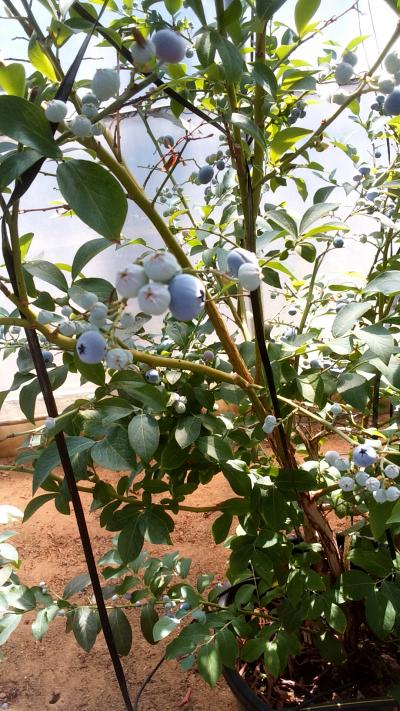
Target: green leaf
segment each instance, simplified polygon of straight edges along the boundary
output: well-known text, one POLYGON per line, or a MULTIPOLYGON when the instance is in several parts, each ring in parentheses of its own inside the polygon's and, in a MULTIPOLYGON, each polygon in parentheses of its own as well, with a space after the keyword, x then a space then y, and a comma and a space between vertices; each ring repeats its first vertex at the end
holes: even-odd
POLYGON ((245 661, 249 662, 253 662, 259 659, 265 650, 266 643, 266 639, 257 637, 252 639, 247 640, 241 649, 240 654, 240 658, 245 661))
POLYGON ((356 334, 370 349, 374 353, 386 363, 389 361, 390 357, 394 351, 395 345, 393 336, 381 325, 374 325, 376 324, 360 329, 356 334))
POLYGON ((307 26, 310 21, 317 11, 320 5, 320 0, 297 0, 295 8, 295 22, 298 34, 302 36, 304 30, 307 26))
POLYGON ((336 187, 337 186, 325 186, 327 187, 322 187, 317 190, 314 195, 313 199, 313 203, 315 204, 322 203, 326 200, 336 187))
POLYGON ((215 645, 211 644, 205 644, 200 647, 197 659, 198 670, 203 679, 212 687, 215 687, 222 670, 222 663, 221 658, 215 645))
POLYGON ((199 19, 202 26, 205 27, 207 26, 207 20, 205 14, 202 0, 186 0, 186 6, 192 9, 199 19))
POLYGON ((320 220, 333 212, 338 208, 338 204, 334 203, 319 203, 312 206, 306 210, 301 220, 299 228, 299 234, 305 234, 310 228, 314 223, 320 220))
POLYGON ((169 535, 169 531, 165 520, 162 519, 155 511, 147 510, 139 517, 139 529, 144 539, 153 544, 171 544, 171 540, 169 535))
POLYGON ((221 462, 227 461, 228 459, 232 458, 232 451, 228 443, 220 437, 214 436, 207 437, 202 437, 197 440, 197 447, 203 454, 211 459, 221 462))
POLYGON ((183 0, 164 0, 164 3, 166 8, 171 15, 175 14, 181 9, 183 0))
POLYGON ((135 560, 139 555, 143 546, 144 540, 139 528, 139 524, 140 516, 135 519, 130 521, 128 525, 123 528, 119 535, 117 546, 118 552, 123 562, 129 562, 135 560))
POLYGON ((373 582, 370 576, 366 573, 360 570, 351 570, 344 573, 342 577, 342 584, 343 594, 346 599, 355 600, 360 600, 367 597, 371 590, 373 585, 373 582))
POLYGON ((94 364, 89 364, 82 362, 75 351, 74 353, 74 362, 78 372, 82 375, 84 379, 97 385, 102 386, 105 384, 105 369, 102 363, 94 364))
POLYGON ((77 575, 68 582, 65 587, 63 593, 63 599, 68 599, 74 595, 81 592, 87 588, 91 584, 91 580, 90 576, 86 573, 82 573, 77 575))
POLYGON ((386 295, 391 295, 400 292, 400 271, 388 270, 378 275, 371 280, 364 289, 364 293, 382 293, 386 295))
POLYGON ((91 455, 94 462, 103 467, 117 472, 132 469, 135 464, 135 456, 129 443, 128 432, 123 428, 119 426, 113 428, 107 437, 96 443, 91 451, 91 455))
POLYGON ((64 292, 68 292, 68 284, 64 275, 61 270, 56 267, 53 263, 41 260, 37 260, 23 264, 25 269, 31 275, 51 284, 64 292))
POLYGON ((325 616, 326 620, 332 629, 341 634, 343 634, 345 630, 347 625, 347 621, 346 616, 340 606, 334 603, 330 603, 325 609, 325 616))
POLYGON ((0 647, 3 645, 15 630, 21 621, 23 616, 14 613, 10 614, 3 614, 0 623, 0 647))
POLYGON ((115 389, 124 393, 143 404, 144 407, 156 411, 162 411, 166 408, 167 397, 166 392, 162 389, 156 386, 147 384, 143 379, 135 373, 128 371, 123 371, 114 374, 109 384, 115 389))
POLYGON ((151 457, 157 449, 159 443, 160 433, 159 426, 157 420, 149 415, 142 414, 134 417, 130 422, 128 428, 128 436, 130 445, 136 454, 146 461, 149 461, 151 457))
POLYGON ((200 434, 201 430, 201 422, 199 418, 195 416, 188 416, 181 419, 178 424, 175 431, 175 438, 180 447, 183 449, 189 446, 196 441, 200 434))
POLYGON ((78 644, 87 652, 89 652, 95 643, 98 631, 98 616, 90 607, 78 607, 74 612, 73 616, 72 629, 78 644))
POLYGON ((214 43, 222 62, 221 67, 224 73, 227 82, 237 82, 241 79, 243 71, 243 59, 241 53, 233 43, 218 33, 213 31, 211 34, 213 44, 214 43))
MULTIPOLYGON (((33 494, 48 477, 55 467, 59 465, 60 459, 57 447, 54 440, 41 453, 35 463, 35 469, 32 482, 33 494)), ((89 449, 93 446, 93 440, 84 437, 72 436, 66 438, 66 445, 73 465, 81 454, 89 449)))
POLYGON ((5 66, 0 66, 0 85, 6 94, 23 97, 25 93, 25 70, 23 65, 18 63, 11 63, 5 66))
POLYGON ((255 62, 252 72, 255 81, 257 85, 261 86, 265 91, 270 93, 273 96, 275 96, 278 87, 276 78, 274 73, 270 67, 266 65, 261 62, 255 62))
POLYGON ((293 218, 284 210, 270 210, 266 213, 265 218, 269 221, 277 224, 289 234, 294 237, 298 237, 298 230, 297 225, 293 218))
POLYGON ((389 554, 386 550, 363 550, 356 548, 354 548, 349 551, 348 557, 349 561, 358 567, 373 575, 381 577, 385 577, 390 574, 393 568, 393 564, 389 554))
POLYGON ((44 494, 32 499, 33 500, 29 501, 24 511, 24 515, 23 522, 25 522, 43 505, 49 501, 55 498, 56 494, 50 493, 52 494, 44 494))
POLYGON ((37 35, 34 31, 30 38, 28 46, 28 56, 31 63, 37 70, 52 82, 57 82, 58 78, 55 72, 53 65, 41 43, 38 39, 37 35))
POLYGON ((277 678, 280 674, 282 670, 281 666, 282 667, 278 650, 278 646, 276 640, 268 640, 265 644, 264 658, 264 662, 266 669, 273 677, 277 678))
POLYGON ((39 641, 43 638, 47 631, 49 626, 49 623, 47 615, 47 608, 38 610, 36 617, 32 624, 31 629, 32 627, 32 633, 35 639, 39 641))
POLYGON ((371 591, 367 598, 365 606, 366 619, 367 623, 374 633, 381 639, 385 639, 393 629, 396 619, 396 610, 391 600, 386 595, 383 589, 371 591))
POLYGON ((188 456, 188 452, 181 448, 172 436, 163 449, 161 454, 160 465, 163 468, 168 471, 176 469, 182 466, 186 460, 188 456))
POLYGON ((212 532, 213 538, 216 544, 224 542, 229 534, 230 528, 232 523, 233 517, 230 513, 224 513, 214 521, 212 525, 212 532))
POLYGON ((71 159, 59 165, 57 169, 57 177, 58 185, 63 196, 73 210, 84 223, 103 236, 113 241, 119 241, 122 228, 124 224, 127 212, 127 200, 121 186, 110 173, 101 166, 91 161, 71 159))
MULTIPOLYGON (((37 377, 31 382, 20 390, 19 402, 21 409, 25 416, 30 422, 34 422, 34 416, 36 399, 41 390, 37 377)), ((68 367, 64 365, 51 369, 48 373, 52 388, 54 390, 61 386, 65 381, 68 374, 68 367)))
POLYGON ((110 246, 109 241, 103 238, 100 238, 91 240, 81 245, 75 254, 72 265, 72 270, 71 272, 72 280, 75 280, 86 265, 96 256, 110 246))
POLYGON ((107 301, 112 300, 113 295, 116 295, 115 287, 111 283, 104 279, 100 278, 83 278, 75 282, 75 286, 79 287, 81 289, 95 293, 100 301, 106 302, 107 301))
POLYGON ((140 621, 141 631, 144 637, 148 643, 152 644, 156 643, 153 632, 154 627, 159 618, 157 613, 152 603, 148 603, 143 606, 141 610, 140 621))
POLYGON ((274 137, 270 145, 270 159, 272 163, 276 163, 281 157, 284 154, 294 146, 299 141, 313 132, 310 129, 290 127, 279 131, 274 137))
POLYGON ((25 149, 25 150, 8 155, 0 164, 0 189, 5 187, 15 180, 19 178, 22 174, 39 160, 40 160, 41 156, 38 152, 31 149, 25 149))
POLYGON ((280 8, 280 7, 284 5, 287 0, 256 0, 256 12, 258 17, 263 21, 268 22, 280 8))
POLYGON ((43 110, 36 105, 20 97, 4 95, 0 97, 0 132, 24 145, 37 150, 40 155, 56 159, 60 158, 61 152, 53 137, 49 123, 45 117, 43 110))
POLYGON ((164 639, 175 630, 180 623, 176 620, 166 616, 162 616, 155 624, 153 629, 153 633, 154 641, 158 642, 164 639))
POLYGON ((121 656, 126 656, 130 651, 132 644, 132 629, 127 617, 121 608, 115 607, 108 615, 111 628, 117 652, 121 656))
POLYGON ((351 330, 357 321, 373 306, 373 302, 365 302, 359 303, 355 301, 344 306, 335 317, 332 327, 332 334, 335 339, 342 336, 350 330, 351 330))
POLYGON ((223 665, 233 669, 235 668, 236 660, 238 656, 238 642, 232 631, 227 628, 219 630, 216 635, 215 642, 218 653, 223 665))
POLYGON ((247 116, 243 114, 239 113, 233 113, 230 120, 233 125, 238 127, 244 132, 252 136, 257 143, 261 146, 264 151, 266 150, 266 145, 263 134, 253 121, 247 116))
POLYGON ((356 373, 348 373, 344 372, 339 376, 337 389, 345 402, 355 408, 360 412, 364 412, 368 404, 369 392, 369 385, 366 379, 356 373))

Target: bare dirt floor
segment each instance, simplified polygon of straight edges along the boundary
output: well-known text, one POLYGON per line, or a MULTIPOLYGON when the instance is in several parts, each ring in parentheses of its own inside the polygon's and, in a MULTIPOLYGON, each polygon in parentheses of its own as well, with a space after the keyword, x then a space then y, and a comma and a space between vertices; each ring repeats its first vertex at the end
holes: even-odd
MULTIPOLYGON (((123 705, 103 638, 99 635, 92 651, 88 654, 78 647, 72 635, 65 633, 65 619, 59 617, 54 620, 42 642, 34 640, 30 627, 33 617, 28 615, 2 649, 6 658, 0 665, 0 708, 7 708, 11 711, 124 711, 123 705)), ((74 516, 60 515, 50 502, 44 506, 24 525, 17 523, 9 526, 19 534, 13 539, 23 562, 20 574, 21 580, 31 585, 43 580, 51 591, 61 594, 67 581, 78 574, 86 571, 85 564, 74 516)), ((237 705, 222 678, 212 691, 195 671, 183 672, 176 662, 165 662, 147 686, 140 700, 139 711, 237 711, 237 705)), ((214 544, 210 534, 211 521, 202 514, 180 512, 176 519, 176 528, 174 534, 174 549, 193 560, 191 576, 195 576, 201 572, 214 572, 217 580, 222 581, 227 550, 214 544)), ((128 613, 133 624, 134 639, 131 654, 122 660, 133 699, 139 685, 163 655, 164 643, 152 646, 143 640, 139 627, 140 609, 136 608, 128 613)), ((1 472, 0 477, 0 504, 13 504, 23 510, 31 497, 31 476, 27 474, 1 472)), ((209 486, 203 487, 187 500, 190 505, 204 506, 229 498, 232 494, 224 478, 217 475, 209 486)), ((89 495, 82 495, 96 560, 109 549, 112 533, 100 529, 97 513, 89 513, 89 495)), ((149 546, 150 553, 157 554, 164 552, 166 547, 149 546)))

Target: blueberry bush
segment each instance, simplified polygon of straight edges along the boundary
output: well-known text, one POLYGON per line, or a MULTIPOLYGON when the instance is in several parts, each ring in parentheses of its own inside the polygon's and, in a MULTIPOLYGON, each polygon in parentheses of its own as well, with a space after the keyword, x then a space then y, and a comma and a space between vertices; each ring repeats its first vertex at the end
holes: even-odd
MULTIPOLYGON (((63 2, 19 3, 3 0, 10 38, 18 25, 28 38, 26 62, 8 61, 0 64, 1 197, 3 258, 0 289, 7 307, 0 310, 2 356, 17 358, 11 389, 1 392, 1 402, 18 390, 20 407, 33 430, 11 469, 31 471, 33 495, 23 514, 26 521, 42 506, 55 506, 61 515, 71 514, 71 482, 54 469, 70 463, 78 491, 89 492, 101 524, 110 534, 110 549, 98 562, 117 654, 128 655, 133 639, 126 609, 138 608, 143 636, 152 645, 168 637, 166 659, 179 658, 185 671, 195 665, 208 684, 215 685, 223 667, 264 658, 265 675, 271 681, 289 673, 290 661, 312 648, 330 666, 352 658, 367 640, 379 647, 400 643, 400 468, 399 251, 400 30, 395 21, 383 50, 364 66, 362 34, 343 45, 325 35, 335 22, 331 3, 309 0, 154 1, 63 2), (55 179, 45 206, 59 217, 73 215, 94 232, 90 240, 82 240, 69 265, 29 257, 33 233, 21 234, 19 224, 26 194, 34 194, 38 172, 55 179), (174 517, 181 509, 195 516, 210 512, 210 536, 230 552, 226 571, 206 571, 193 581, 189 560, 174 552, 155 557, 152 545, 174 545, 174 517), (187 505, 186 498, 221 472, 230 485, 232 497, 204 508, 187 505), (110 280, 87 274, 91 261, 106 250, 126 250, 126 263, 110 280), (143 153, 128 156, 124 147, 133 111, 146 132, 151 164, 143 169, 143 153), (72 373, 91 387, 59 414, 51 403, 51 393, 62 387, 72 373), (109 65, 95 69, 84 57, 90 43, 108 51, 109 65), (136 237, 128 217, 133 208, 147 219, 149 237, 136 237), (161 105, 174 135, 156 135, 154 114, 161 105), (35 400, 43 389, 50 414, 43 424, 35 422, 35 400), (214 576, 239 586, 231 604, 220 603, 221 587, 214 576), (346 139, 354 129, 362 140, 358 147, 346 139), (334 531, 338 518, 344 521, 340 538, 334 531), (328 449, 330 435, 339 451, 328 449)), ((55 616, 63 614, 79 645, 89 652, 101 629, 96 596, 78 597, 92 582, 87 574, 71 580, 63 591, 22 584, 17 553, 2 534, 0 545, 0 644, 5 643, 26 612, 35 612, 32 633, 41 640, 55 616)), ((345 6, 341 15, 354 23, 364 0, 345 6)), ((398 693, 388 680, 387 695, 398 693)))

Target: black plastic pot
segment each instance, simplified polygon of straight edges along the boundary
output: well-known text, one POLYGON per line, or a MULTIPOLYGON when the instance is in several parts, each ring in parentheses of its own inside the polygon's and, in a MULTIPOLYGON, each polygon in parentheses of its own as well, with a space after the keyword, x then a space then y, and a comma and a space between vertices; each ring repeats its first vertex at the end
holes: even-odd
MULTIPOLYGON (((387 699, 374 699, 362 701, 354 701, 306 706, 302 705, 283 709, 280 711, 294 711, 295 707, 299 711, 400 711, 397 701, 387 699)), ((271 707, 255 694, 243 678, 239 675, 237 671, 227 667, 223 667, 223 674, 225 679, 240 707, 244 711, 274 711, 271 707)), ((240 588, 243 582, 226 589, 219 597, 219 603, 228 605, 233 601, 236 591, 240 588)))

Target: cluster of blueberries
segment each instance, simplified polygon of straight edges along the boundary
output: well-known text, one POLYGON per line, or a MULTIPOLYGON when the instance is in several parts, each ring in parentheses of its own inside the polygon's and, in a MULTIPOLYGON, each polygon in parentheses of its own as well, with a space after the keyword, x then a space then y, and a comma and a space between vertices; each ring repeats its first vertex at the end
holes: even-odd
POLYGON ((381 478, 364 470, 377 463, 378 455, 376 449, 378 440, 371 440, 357 446, 352 450, 351 460, 340 455, 337 451, 329 451, 325 453, 324 458, 330 469, 330 473, 340 476, 338 483, 339 488, 344 492, 351 492, 358 487, 371 492, 374 499, 377 503, 383 503, 387 501, 397 501, 400 497, 400 489, 391 482, 400 476, 400 470, 398 466, 389 462, 383 468, 381 478), (358 469, 354 474, 354 466, 358 469))
MULTIPOLYGON (((84 138, 103 134, 101 123, 92 123, 97 117, 100 103, 108 100, 117 96, 120 89, 120 76, 118 71, 108 68, 101 68, 96 70, 91 85, 91 91, 82 98, 81 112, 69 122, 68 126, 73 135, 79 138, 84 138)), ((173 64, 180 63, 185 56, 189 57, 193 56, 193 50, 187 47, 183 38, 171 29, 161 29, 150 40, 138 35, 131 48, 132 62, 137 69, 144 72, 148 72, 155 68, 157 60, 160 64, 168 63, 173 64)), ((48 102, 45 112, 46 118, 51 122, 57 124, 61 122, 66 118, 68 110, 65 102, 55 99, 48 102)))
MULTIPOLYGON (((174 255, 168 252, 155 252, 144 257, 142 265, 132 264, 119 271, 116 278, 116 290, 124 302, 131 298, 136 298, 141 312, 150 316, 160 316, 169 311, 177 321, 191 321, 200 313, 205 303, 205 286, 196 276, 182 272, 174 255)), ((97 301, 97 295, 79 291, 73 298, 89 313, 89 323, 75 320, 62 322, 57 328, 65 335, 74 335, 77 322, 83 330, 79 336, 76 346, 76 352, 81 361, 87 364, 96 364, 105 359, 108 367, 118 370, 124 370, 132 361, 132 356, 129 350, 122 348, 108 349, 106 340, 99 329, 107 330, 109 325, 107 321, 107 305, 97 301)), ((236 248, 229 253, 227 260, 230 275, 236 278, 241 287, 250 291, 259 288, 262 276, 256 255, 242 248, 236 248)), ((152 368, 147 374, 148 382, 158 383, 158 372, 152 368)), ((205 351, 203 357, 205 362, 211 362, 214 358, 213 351, 205 351)), ((64 316, 70 316, 73 312, 69 306, 64 306, 62 312, 64 316)))
POLYGON ((293 108, 292 108, 287 121, 289 125, 293 125, 299 119, 306 118, 306 104, 303 100, 299 100, 293 108))

